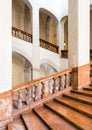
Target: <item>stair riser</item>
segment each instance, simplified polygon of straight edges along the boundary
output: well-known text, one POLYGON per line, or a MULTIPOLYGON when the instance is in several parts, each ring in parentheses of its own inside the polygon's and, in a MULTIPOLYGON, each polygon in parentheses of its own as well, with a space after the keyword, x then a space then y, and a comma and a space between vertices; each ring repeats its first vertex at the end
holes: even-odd
POLYGON ((75 93, 77 94, 86 96, 91 97, 92 97, 92 94, 88 94, 80 92, 72 91, 70 92, 75 93))
POLYGON ((88 118, 92 118, 92 115, 84 111, 80 110, 79 109, 69 105, 63 102, 57 100, 57 99, 53 99, 57 102, 58 102, 63 105, 72 109, 73 110, 74 110, 82 114, 85 114, 83 115, 90 117, 88 118))
POLYGON ((71 97, 67 95, 62 94, 64 95, 62 96, 69 98, 69 99, 73 99, 73 100, 81 102, 92 106, 92 102, 84 101, 86 100, 79 99, 72 97, 71 97))
POLYGON ((83 88, 83 90, 85 90, 92 91, 92 88, 83 88))
POLYGON ((66 121, 73 125, 77 128, 79 129, 77 130, 83 130, 83 128, 82 128, 76 124, 66 117, 54 110, 45 104, 45 108, 46 107, 60 116, 66 121))

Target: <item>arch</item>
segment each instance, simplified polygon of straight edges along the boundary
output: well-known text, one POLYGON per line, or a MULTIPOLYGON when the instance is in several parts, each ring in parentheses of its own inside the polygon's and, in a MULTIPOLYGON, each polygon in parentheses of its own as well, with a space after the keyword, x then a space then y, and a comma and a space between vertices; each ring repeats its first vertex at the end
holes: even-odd
POLYGON ((57 26, 59 21, 58 20, 54 14, 53 14, 49 11, 43 8, 41 8, 39 9, 39 13, 40 19, 39 17, 40 23, 39 21, 40 25, 40 30, 39 28, 40 32, 40 38, 45 40, 53 44, 56 44, 57 46, 57 26))
POLYGON ((23 56, 20 54, 16 52, 12 52, 12 86, 15 86, 22 83, 32 80, 33 72, 33 67, 31 63, 30 63, 28 59, 27 59, 23 56))
POLYGON ((29 33, 32 33, 32 19, 31 21, 32 17, 31 19, 32 15, 32 7, 29 1, 27 0, 20 0, 22 1, 16 0, 12 0, 12 26, 14 27, 22 30, 29 33))
POLYGON ((61 35, 62 39, 62 50, 68 50, 68 16, 64 16, 60 21, 62 30, 62 37, 61 35))
POLYGON ((15 52, 25 57, 32 65, 33 67, 32 58, 27 54, 25 54, 27 53, 23 51, 23 50, 16 47, 13 47, 12 50, 12 52, 15 52))
POLYGON ((54 19, 56 24, 58 24, 58 22, 59 22, 57 18, 53 13, 48 10, 44 8, 41 8, 38 10, 49 16, 53 19, 54 19))

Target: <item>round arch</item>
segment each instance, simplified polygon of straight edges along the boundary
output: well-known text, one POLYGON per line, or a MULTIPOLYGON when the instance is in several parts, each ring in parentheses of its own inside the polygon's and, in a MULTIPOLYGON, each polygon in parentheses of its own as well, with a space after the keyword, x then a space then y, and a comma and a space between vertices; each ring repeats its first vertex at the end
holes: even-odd
POLYGON ((62 39, 62 46, 61 44, 62 48, 61 46, 62 50, 68 50, 68 16, 64 16, 60 21, 61 26, 62 30, 62 37, 61 35, 62 39))
POLYGON ((12 26, 18 29, 20 29, 24 31, 32 34, 32 7, 31 3, 27 0, 20 0, 22 1, 18 0, 12 0, 12 26))
POLYGON ((22 50, 16 47, 13 47, 12 50, 12 52, 15 52, 25 57, 32 65, 33 66, 32 58, 22 50))
POLYGON ((40 18, 39 16, 40 23, 39 21, 40 25, 40 30, 39 28, 40 32, 40 38, 44 40, 53 44, 56 44, 57 46, 57 26, 59 21, 58 20, 55 15, 48 10, 43 8, 40 8, 39 10, 39 14, 40 18))
POLYGON ((30 63, 28 59, 27 59, 22 55, 16 52, 12 52, 12 86, 15 86, 28 81, 32 80, 33 72, 33 67, 31 63, 30 63))

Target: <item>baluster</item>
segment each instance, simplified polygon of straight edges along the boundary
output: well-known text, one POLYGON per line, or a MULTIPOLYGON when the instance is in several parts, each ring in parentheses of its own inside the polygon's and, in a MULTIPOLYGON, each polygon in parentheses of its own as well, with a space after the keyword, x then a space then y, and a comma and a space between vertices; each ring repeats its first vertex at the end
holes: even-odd
POLYGON ((72 74, 70 71, 69 76, 70 76, 69 80, 69 84, 70 88, 72 85, 72 81, 73 81, 72 77, 73 79, 72 74))
POLYGON ((34 100, 37 101, 38 99, 38 85, 34 85, 35 87, 34 95, 35 94, 34 100))
POLYGON ((54 82, 53 87, 53 93, 56 93, 58 91, 57 88, 57 78, 53 78, 54 82))
POLYGON ((68 74, 65 74, 65 81, 64 88, 67 88, 69 85, 68 78, 68 74))
POLYGON ((18 93, 18 109, 22 108, 23 104, 22 106, 22 97, 21 96, 22 90, 19 90, 18 93))
POLYGON ((42 86, 42 98, 46 97, 45 96, 45 83, 43 82, 41 82, 42 86))
POLYGON ((59 90, 62 90, 63 88, 62 76, 59 76, 60 79, 59 84, 59 90))
POLYGON ((26 88, 26 104, 29 105, 30 103, 30 98, 31 94, 30 87, 28 88, 26 88))

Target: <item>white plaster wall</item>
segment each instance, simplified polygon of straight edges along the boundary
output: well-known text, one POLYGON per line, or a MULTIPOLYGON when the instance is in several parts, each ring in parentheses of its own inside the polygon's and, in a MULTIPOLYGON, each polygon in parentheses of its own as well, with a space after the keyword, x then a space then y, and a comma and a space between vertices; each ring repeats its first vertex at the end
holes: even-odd
POLYGON ((11 16, 12 9, 11 11, 12 5, 11 0, 5 1, 7 0, 3 0, 0 5, 0 93, 11 89, 12 87, 12 56, 11 58, 12 54, 12 47, 11 42, 12 44, 11 40, 12 36, 11 38, 11 26, 12 28, 11 20, 12 14, 11 16))
POLYGON ((68 68, 68 60, 66 59, 60 58, 62 57, 58 56, 60 55, 55 53, 40 47, 40 49, 35 51, 40 51, 37 53, 40 53, 40 57, 36 58, 35 59, 39 61, 36 61, 35 63, 35 67, 33 61, 34 61, 34 56, 32 54, 32 44, 17 38, 13 37, 12 38, 12 45, 13 51, 18 53, 22 55, 30 61, 33 66, 34 69, 34 66, 36 69, 36 65, 38 69, 38 65, 39 66, 43 63, 47 63, 49 64, 58 71, 62 69, 68 68))
POLYGON ((68 0, 29 0, 29 1, 33 7, 36 6, 36 8, 44 8, 50 11, 55 15, 58 20, 60 20, 62 17, 67 15, 68 13, 68 0))
POLYGON ((88 0, 79 0, 78 5, 78 16, 79 14, 78 19, 78 35, 79 33, 78 38, 79 43, 78 50, 79 50, 78 57, 78 61, 80 66, 86 64, 90 63, 89 62, 89 51, 90 41, 89 37, 90 39, 90 35, 89 31, 90 33, 90 27, 89 29, 90 25, 90 1, 88 0))
POLYGON ((12 37, 12 49, 13 51, 18 53, 22 55, 26 58, 32 63, 32 44, 30 43, 25 41, 18 38, 12 37))

